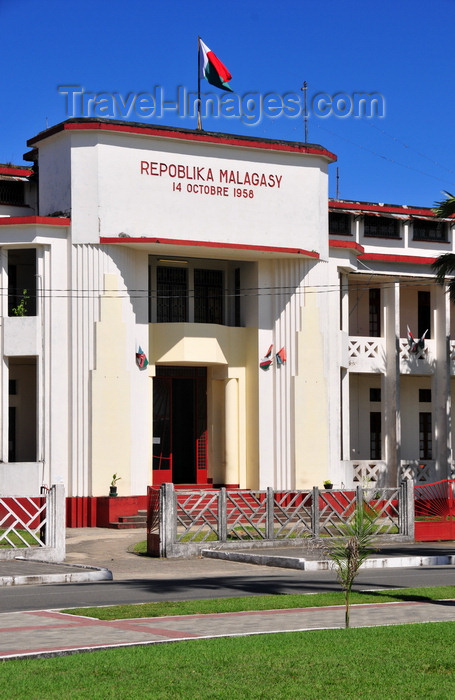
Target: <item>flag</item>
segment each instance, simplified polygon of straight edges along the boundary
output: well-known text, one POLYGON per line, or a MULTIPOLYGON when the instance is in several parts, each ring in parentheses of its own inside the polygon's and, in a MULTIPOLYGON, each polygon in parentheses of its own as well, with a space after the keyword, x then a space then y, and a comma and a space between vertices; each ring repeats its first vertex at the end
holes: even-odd
POLYGON ((147 367, 149 363, 147 358, 141 347, 140 345, 136 354, 136 362, 139 368, 143 369, 147 367))
POLYGON ((273 361, 271 356, 273 348, 273 343, 269 348, 263 359, 260 362, 260 368, 264 370, 268 370, 270 366, 271 366, 273 361))
POLYGON ((428 329, 425 331, 419 340, 416 340, 413 335, 408 326, 407 327, 407 336, 409 347, 410 353, 416 354, 425 348, 425 338, 428 332, 428 329))
POLYGON ((204 43, 201 39, 199 39, 200 65, 200 77, 204 78, 212 85, 221 89, 232 92, 232 90, 228 83, 232 76, 226 67, 208 47, 204 43))
POLYGON ((418 344, 415 339, 411 331, 407 325, 407 338, 410 352, 415 354, 418 350, 418 344))
POLYGON ((286 347, 282 347, 276 354, 276 360, 278 365, 281 365, 285 363, 287 359, 285 348, 286 347))

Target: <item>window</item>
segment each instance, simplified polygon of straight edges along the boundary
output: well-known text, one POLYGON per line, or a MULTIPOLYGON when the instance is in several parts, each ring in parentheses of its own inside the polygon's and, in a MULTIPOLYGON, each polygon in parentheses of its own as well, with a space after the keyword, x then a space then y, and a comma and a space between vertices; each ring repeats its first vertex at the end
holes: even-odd
POLYGON ((381 435, 381 412, 370 412, 370 459, 382 459, 382 451, 381 444, 382 440, 381 435))
POLYGON ((36 316, 36 285, 37 287, 36 253, 36 249, 10 249, 8 252, 8 316, 36 316))
POLYGON ((380 402, 381 400, 381 389, 379 388, 370 388, 369 392, 370 394, 370 402, 380 402))
POLYGON ((223 285, 223 272, 219 270, 203 269, 194 269, 194 321, 197 323, 212 323, 223 324, 223 300, 224 296, 223 285))
POLYGON ((418 335, 420 339, 427 330, 426 337, 427 339, 431 338, 431 299, 430 292, 426 291, 418 291, 418 335))
POLYGON ((447 225, 443 222, 432 220, 421 220, 415 219, 413 222, 413 240, 424 241, 438 241, 447 242, 447 225))
POLYGON ((432 416, 431 412, 419 412, 419 458, 425 460, 432 460, 432 416))
POLYGON ((185 268, 163 267, 157 267, 157 322, 184 322, 188 320, 188 302, 187 298, 188 280, 188 270, 185 268))
POLYGON ((431 393, 431 389, 419 389, 419 402, 429 402, 431 403, 432 398, 431 393))
POLYGON ((351 228, 350 215, 345 213, 329 212, 329 233, 336 235, 351 235, 351 228))
POLYGON ((236 327, 240 326, 241 312, 240 295, 241 289, 240 272, 240 268, 236 268, 234 274, 234 324, 236 327))
POLYGON ((399 238, 400 236, 400 227, 399 220, 394 218, 381 216, 364 215, 364 235, 372 237, 399 238))
POLYGON ((180 323, 237 324, 241 316, 240 270, 225 261, 205 261, 201 260, 159 259, 151 258, 149 270, 149 322, 164 323, 180 323))
POLYGON ((381 307, 380 288, 373 288, 369 290, 369 337, 381 337, 381 307))
POLYGON ((25 202, 24 197, 24 182, 17 181, 1 180, 0 178, 0 204, 4 204, 16 206, 24 205, 25 202))

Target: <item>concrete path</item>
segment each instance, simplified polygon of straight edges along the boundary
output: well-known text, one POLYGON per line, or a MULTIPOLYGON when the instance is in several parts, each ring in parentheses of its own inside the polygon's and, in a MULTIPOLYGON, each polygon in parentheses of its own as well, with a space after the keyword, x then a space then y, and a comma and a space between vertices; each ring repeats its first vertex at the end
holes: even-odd
MULTIPOLYGON (((344 609, 342 606, 289 610, 230 613, 105 621, 73 616, 50 610, 0 614, 0 659, 27 657, 47 657, 100 649, 208 638, 249 635, 334 628, 342 628, 344 624, 344 609)), ((351 627, 379 626, 412 623, 447 621, 455 621, 455 600, 432 603, 416 602, 383 603, 351 607, 351 627)))

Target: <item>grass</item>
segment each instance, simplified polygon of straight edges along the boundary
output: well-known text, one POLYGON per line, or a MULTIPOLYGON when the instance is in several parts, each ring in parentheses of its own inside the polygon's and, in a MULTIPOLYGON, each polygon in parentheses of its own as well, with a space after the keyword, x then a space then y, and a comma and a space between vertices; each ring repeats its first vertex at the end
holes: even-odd
MULTIPOLYGON (((315 594, 296 594, 253 596, 189 601, 156 602, 131 605, 122 605, 98 607, 72 608, 61 611, 70 614, 92 617, 102 620, 109 620, 180 615, 203 614, 260 610, 316 607, 334 605, 344 605, 345 597, 343 591, 315 594)), ((351 592, 351 604, 360 604, 403 601, 429 601, 455 598, 455 586, 445 586, 441 587, 412 588, 389 591, 351 592)))
MULTIPOLYGON (((8 530, 3 528, 0 531, 0 548, 12 548, 13 546, 19 548, 29 546, 38 546, 36 541, 27 530, 16 528, 16 532, 15 531, 9 532, 8 537, 11 540, 12 544, 11 544, 6 540, 2 538, 6 531, 8 530), (15 533, 18 532, 27 544, 24 544, 19 535, 15 533)), ((37 538, 39 535, 37 531, 37 538)))
POLYGON ((429 698, 445 700, 455 696, 455 625, 449 622, 387 627, 342 629, 193 641, 102 651, 48 659, 27 659, 6 661, 0 664, 0 680, 9 700, 51 700, 66 697, 76 700, 131 700, 152 698, 158 700, 218 699, 235 700, 319 700, 326 698, 349 700, 392 700, 429 698))

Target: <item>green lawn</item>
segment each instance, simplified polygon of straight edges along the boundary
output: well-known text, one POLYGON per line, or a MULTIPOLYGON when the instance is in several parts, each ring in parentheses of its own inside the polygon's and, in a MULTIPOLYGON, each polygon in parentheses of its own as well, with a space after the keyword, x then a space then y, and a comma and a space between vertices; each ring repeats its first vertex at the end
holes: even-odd
POLYGON ((66 698, 73 700, 140 700, 147 698, 162 700, 224 699, 229 700, 377 700, 390 700, 438 698, 446 700, 455 696, 455 625, 451 623, 430 623, 418 625, 314 631, 301 633, 273 634, 249 637, 191 641, 80 654, 52 659, 26 659, 0 663, 0 680, 4 697, 10 700, 48 700, 66 698))
MULTIPOLYGON (((314 607, 344 604, 344 593, 340 591, 331 593, 309 594, 272 595, 211 599, 203 600, 147 603, 132 605, 77 608, 67 609, 61 612, 92 617, 105 620, 168 616, 177 615, 243 611, 314 607)), ((351 593, 351 604, 404 601, 402 600, 432 600, 455 599, 455 586, 445 586, 385 591, 375 591, 366 593, 356 592, 351 593)))
MULTIPOLYGON (((9 540, 12 542, 12 546, 4 537, 7 530, 3 528, 0 528, 0 548, 22 547, 26 547, 28 545, 35 546, 39 546, 36 541, 28 531, 21 529, 17 528, 15 532, 11 531, 8 535, 9 540), (25 545, 23 539, 27 543, 25 545)), ((39 533, 37 530, 36 536, 39 537, 39 533)))

